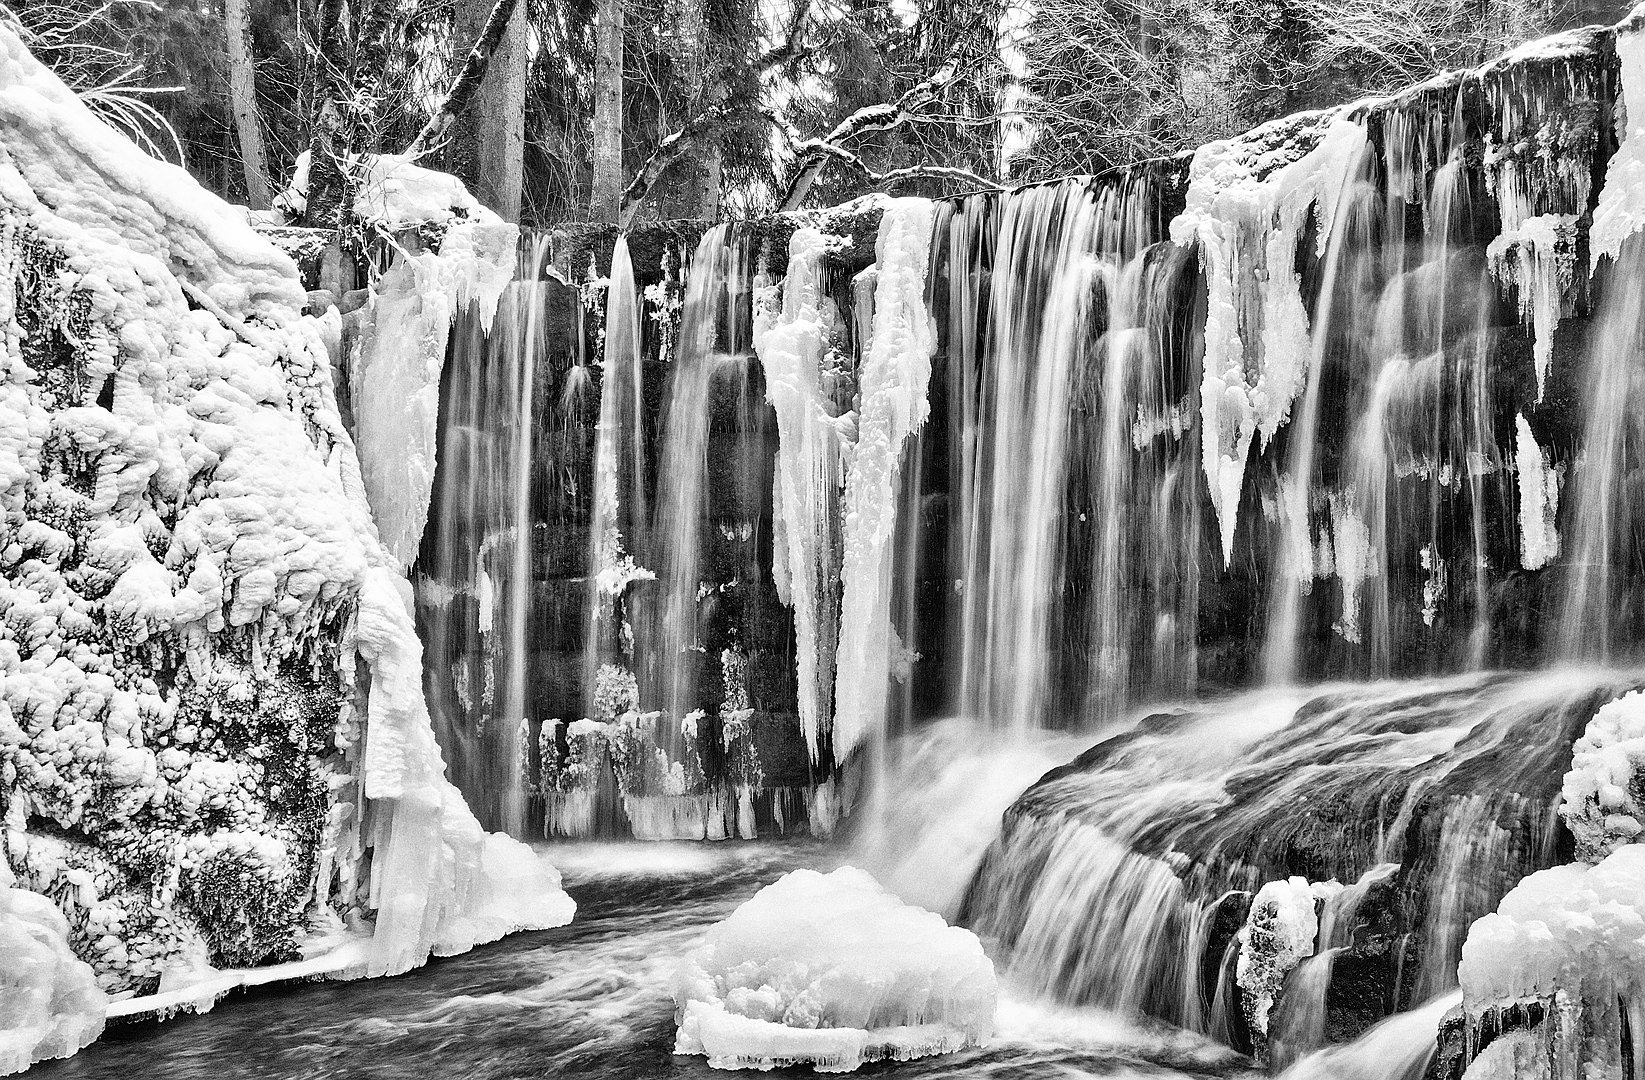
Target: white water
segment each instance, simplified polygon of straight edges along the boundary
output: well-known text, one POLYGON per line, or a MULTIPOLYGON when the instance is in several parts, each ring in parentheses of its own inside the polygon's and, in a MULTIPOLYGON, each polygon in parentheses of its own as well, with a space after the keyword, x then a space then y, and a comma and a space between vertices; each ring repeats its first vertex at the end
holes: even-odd
POLYGON ((1282 1074, 1282 1080, 1420 1080, 1437 1050, 1436 1037, 1440 1022, 1446 1012, 1460 1004, 1461 994, 1457 992, 1434 999, 1420 1008, 1389 1017, 1352 1043, 1323 1050, 1302 1060, 1282 1074))

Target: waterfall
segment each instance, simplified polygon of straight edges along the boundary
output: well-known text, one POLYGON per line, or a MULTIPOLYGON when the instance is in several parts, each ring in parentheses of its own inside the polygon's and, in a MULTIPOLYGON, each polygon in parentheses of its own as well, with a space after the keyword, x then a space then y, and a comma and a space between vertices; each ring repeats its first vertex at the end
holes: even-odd
MULTIPOLYGON (((689 264, 687 287, 664 413, 664 434, 659 454, 657 507, 647 545, 660 572, 662 614, 659 624, 643 635, 652 653, 651 687, 642 687, 642 703, 659 708, 677 723, 698 708, 698 674, 702 645, 698 627, 701 580, 699 565, 705 521, 711 416, 715 387, 730 373, 742 370, 747 344, 743 341, 736 292, 749 281, 747 242, 733 235, 731 225, 718 225, 704 233, 689 264)), ((737 476, 735 453, 718 477, 737 476)), ((715 501, 726 501, 733 492, 715 490, 715 501)))
POLYGON ((530 678, 534 452, 539 370, 547 344, 540 319, 546 284, 540 277, 548 242, 539 236, 521 245, 519 277, 502 289, 495 315, 469 309, 453 331, 441 394, 442 408, 431 514, 414 578, 429 662, 425 671, 436 731, 452 778, 486 827, 521 834, 526 826, 521 759, 534 738, 530 678))
POLYGON ((608 721, 638 706, 638 691, 633 670, 632 637, 623 597, 631 581, 654 579, 654 572, 636 563, 634 555, 647 521, 641 310, 626 238, 618 237, 613 250, 606 292, 600 386, 601 391, 594 457, 593 508, 590 530, 588 623, 584 641, 583 686, 586 716, 608 721))

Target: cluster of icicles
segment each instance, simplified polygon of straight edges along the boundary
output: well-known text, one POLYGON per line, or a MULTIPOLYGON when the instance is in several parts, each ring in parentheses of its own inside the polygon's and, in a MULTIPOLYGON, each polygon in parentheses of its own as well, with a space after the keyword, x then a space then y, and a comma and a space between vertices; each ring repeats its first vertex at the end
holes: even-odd
MULTIPOLYGON (((1594 198, 1592 149, 1530 154, 1503 141, 1541 111, 1600 94, 1582 51, 1553 49, 1545 86, 1470 74, 1425 92, 1428 104, 1374 103, 1288 119, 1196 154, 1183 191, 1167 169, 943 202, 884 200, 875 261, 841 298, 830 293, 850 238, 828 235, 828 215, 793 231, 787 254, 751 250, 750 231, 722 225, 706 234, 691 263, 670 354, 659 462, 647 463, 642 327, 667 315, 637 289, 625 242, 618 241, 604 293, 582 713, 596 722, 654 710, 663 751, 678 764, 699 715, 702 600, 702 507, 717 499, 708 419, 714 379, 735 368, 776 423, 776 459, 731 472, 770 482, 772 578, 796 626, 796 707, 812 759, 837 765, 866 744, 871 755, 912 706, 907 673, 924 657, 920 706, 1016 731, 1113 719, 1139 702, 1191 696, 1202 686, 1439 672, 1617 654, 1632 547, 1631 449, 1642 437, 1632 379, 1644 323, 1622 296, 1639 275, 1630 184, 1645 136, 1626 133, 1594 198), (1483 80, 1495 129, 1471 132, 1460 105, 1469 79, 1483 80), (613 620, 616 598, 649 578, 647 608, 613 620), (1528 608, 1547 626, 1504 625, 1528 608), (1455 91, 1454 116, 1431 102, 1455 91), (1578 312, 1588 325, 1557 333, 1578 312)), ((533 526, 522 495, 519 515, 493 532, 526 578, 524 547, 507 538, 533 526)), ((1624 92, 1641 93, 1637 34, 1620 34, 1624 92)), ((524 604, 506 571, 481 607, 524 604)), ((520 700, 524 668, 483 693, 520 700)), ((594 388, 587 368, 573 368, 566 394, 594 388)), ((769 456, 768 443, 749 437, 735 453, 769 456)))

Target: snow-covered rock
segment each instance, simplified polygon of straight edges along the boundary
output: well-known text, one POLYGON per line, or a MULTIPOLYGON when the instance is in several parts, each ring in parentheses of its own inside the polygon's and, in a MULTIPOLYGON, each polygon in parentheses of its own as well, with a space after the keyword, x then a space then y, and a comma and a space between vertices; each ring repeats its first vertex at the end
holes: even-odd
POLYGON ((1600 708, 1573 748, 1572 768, 1564 777, 1560 812, 1577 841, 1577 858, 1589 862, 1599 862, 1621 846, 1637 843, 1645 826, 1645 691, 1634 691, 1600 708))
POLYGON ((75 956, 68 944, 69 926, 60 911, 47 898, 17 887, 6 863, 0 859, 0 1076, 21 1072, 37 1061, 71 1056, 101 1034, 108 1002, 90 967, 75 956))
POLYGON ((95 117, 0 27, 0 606, 0 852, 21 887, 50 899, 65 922, 68 943, 109 993, 145 995, 200 974, 294 961, 308 954, 317 928, 346 924, 371 935, 370 950, 340 974, 390 973, 520 927, 563 923, 572 911, 553 870, 521 843, 484 834, 445 777, 422 698, 420 656, 402 580, 371 519, 354 446, 338 415, 326 341, 336 325, 300 315, 306 300, 291 260, 181 170, 150 158, 95 117))
POLYGON ((1302 960, 1314 954, 1319 925, 1316 910, 1316 889, 1303 878, 1295 877, 1266 883, 1253 899, 1246 923, 1239 933, 1240 949, 1236 973, 1247 1017, 1254 1031, 1267 1033, 1269 1017, 1287 975, 1302 960))
POLYGON ((675 979, 677 1054, 703 1054, 714 1068, 767 1068, 808 1063, 819 1071, 849 1071, 866 1062, 951 1052, 984 1042, 992 1032, 998 990, 993 968, 974 933, 947 925, 940 916, 902 903, 861 870, 845 866, 828 874, 798 869, 764 889, 708 932, 706 943, 687 958, 675 979))
POLYGON ((1458 973, 1469 1012, 1566 994, 1575 999, 1597 977, 1608 983, 1611 997, 1635 998, 1645 990, 1645 846, 1631 845, 1616 850, 1598 865, 1572 864, 1537 872, 1523 879, 1503 900, 1496 911, 1473 923, 1464 946, 1458 973))

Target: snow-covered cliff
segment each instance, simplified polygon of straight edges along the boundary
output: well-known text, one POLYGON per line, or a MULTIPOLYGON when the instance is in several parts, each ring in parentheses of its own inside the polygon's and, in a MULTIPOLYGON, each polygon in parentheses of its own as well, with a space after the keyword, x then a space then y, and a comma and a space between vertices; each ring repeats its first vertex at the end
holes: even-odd
MULTIPOLYGON (((97 119, 7 31, 0 29, 0 635, 0 851, 20 887, 49 897, 64 917, 69 944, 113 997, 160 994, 157 1004, 203 1004, 236 980, 220 972, 296 961, 341 975, 390 974, 516 929, 562 924, 573 911, 553 869, 519 843, 483 832, 445 775, 428 719, 407 585, 372 523, 354 447, 338 416, 327 349, 337 342, 337 321, 301 316, 304 296, 292 262, 180 169, 152 160, 97 119)), ((0 937, 13 908, 0 903, 0 937)))

